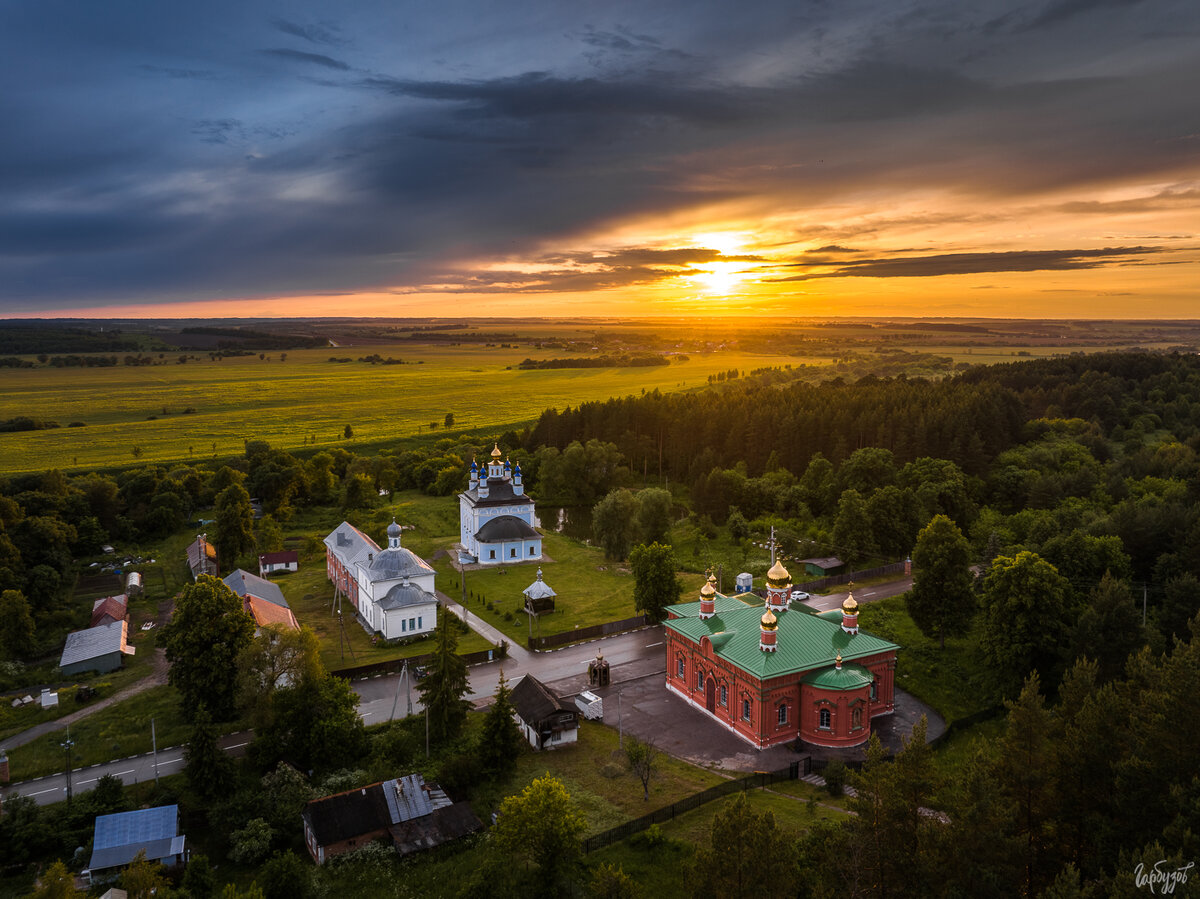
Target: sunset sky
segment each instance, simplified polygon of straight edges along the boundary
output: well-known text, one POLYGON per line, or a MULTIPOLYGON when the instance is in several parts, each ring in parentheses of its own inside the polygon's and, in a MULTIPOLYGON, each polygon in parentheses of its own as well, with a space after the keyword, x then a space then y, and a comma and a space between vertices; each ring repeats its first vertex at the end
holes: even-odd
POLYGON ((1033 0, 1026 2, 783 0, 776 2, 459 2, 210 0, 204 3, 36 0, 0 6, 0 111, 0 316, 633 315, 709 314, 1200 318, 1200 5, 1193 0, 1033 0))

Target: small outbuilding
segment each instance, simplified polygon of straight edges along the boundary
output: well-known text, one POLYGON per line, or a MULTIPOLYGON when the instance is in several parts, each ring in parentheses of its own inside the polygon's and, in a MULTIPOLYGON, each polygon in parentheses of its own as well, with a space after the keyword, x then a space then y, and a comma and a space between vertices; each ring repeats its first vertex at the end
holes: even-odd
POLYGON ((94 602, 90 624, 94 627, 116 621, 124 621, 128 619, 127 594, 116 596, 105 597, 94 602))
POLYGON ((144 591, 143 578, 141 573, 137 572, 130 572, 126 579, 126 595, 132 597, 141 595, 144 591))
POLYGON ((105 673, 116 670, 121 667, 124 655, 135 655, 135 648, 128 645, 127 636, 128 621, 120 620, 68 634, 60 662, 60 667, 64 675, 72 675, 90 671, 105 673))
POLYGON ((142 851, 148 860, 172 867, 185 862, 185 836, 178 833, 178 805, 160 807, 99 816, 95 820, 93 851, 87 868, 83 873, 92 881, 115 875, 116 870, 129 864, 142 851))
POLYGON ((845 564, 839 557, 823 557, 799 560, 804 567, 806 576, 817 578, 839 575, 845 572, 845 564))
POLYGON ((279 551, 260 554, 258 558, 260 571, 259 575, 263 577, 276 572, 294 572, 298 570, 299 554, 294 550, 279 551))
POLYGON ((523 735, 536 750, 556 748, 578 742, 579 710, 566 702, 534 677, 528 674, 523 676, 512 689, 511 698, 516 720, 523 735))

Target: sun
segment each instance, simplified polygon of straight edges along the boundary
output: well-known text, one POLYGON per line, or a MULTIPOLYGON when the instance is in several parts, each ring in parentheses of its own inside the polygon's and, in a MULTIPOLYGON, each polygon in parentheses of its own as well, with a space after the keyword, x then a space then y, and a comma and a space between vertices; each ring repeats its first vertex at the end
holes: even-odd
POLYGON ((693 271, 688 274, 687 278, 707 293, 720 295, 732 292, 751 276, 745 271, 743 264, 735 262, 718 262, 693 264, 693 271))

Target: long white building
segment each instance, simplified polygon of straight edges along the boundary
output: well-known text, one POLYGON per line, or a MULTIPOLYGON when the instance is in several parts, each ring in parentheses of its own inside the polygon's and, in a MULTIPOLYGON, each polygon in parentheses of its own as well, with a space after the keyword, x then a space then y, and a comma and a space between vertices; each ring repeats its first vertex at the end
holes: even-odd
POLYGON ((346 521, 323 540, 327 551, 327 575, 338 593, 350 601, 360 622, 368 632, 379 634, 383 639, 391 640, 432 632, 436 626, 438 604, 435 591, 435 570, 415 554, 401 546, 401 528, 394 520, 387 530, 388 548, 384 551, 368 536, 346 521))

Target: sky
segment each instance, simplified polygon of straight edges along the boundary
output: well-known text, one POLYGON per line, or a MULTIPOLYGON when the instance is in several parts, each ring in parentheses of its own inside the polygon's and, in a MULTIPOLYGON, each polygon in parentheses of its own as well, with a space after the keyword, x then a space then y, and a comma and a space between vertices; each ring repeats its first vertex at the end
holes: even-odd
POLYGON ((930 0, 791 0, 590 2, 351 0, 344 2, 7 0, 0 10, 0 317, 767 315, 1200 318, 1200 5, 1193 0, 930 0))

